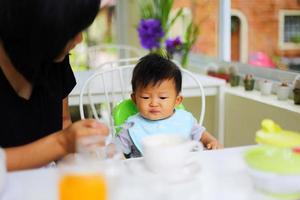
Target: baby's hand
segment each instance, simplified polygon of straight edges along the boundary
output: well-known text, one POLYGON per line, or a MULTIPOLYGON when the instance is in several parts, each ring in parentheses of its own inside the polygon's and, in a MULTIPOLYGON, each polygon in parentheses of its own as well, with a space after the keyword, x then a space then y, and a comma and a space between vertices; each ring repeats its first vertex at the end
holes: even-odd
POLYGON ((213 140, 211 141, 210 142, 206 144, 206 148, 209 150, 216 149, 220 149, 224 147, 216 140, 213 140))

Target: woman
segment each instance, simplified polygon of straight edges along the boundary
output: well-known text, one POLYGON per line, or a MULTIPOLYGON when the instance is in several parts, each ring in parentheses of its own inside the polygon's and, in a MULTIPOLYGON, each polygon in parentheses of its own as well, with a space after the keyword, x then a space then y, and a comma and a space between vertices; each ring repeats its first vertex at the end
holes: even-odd
POLYGON ((5 148, 8 171, 42 166, 67 154, 75 151, 75 138, 86 135, 100 134, 104 135, 108 133, 108 129, 103 125, 93 120, 81 121, 71 124, 68 107, 68 95, 76 84, 74 76, 69 63, 68 52, 82 40, 81 32, 91 24, 98 12, 100 0, 0 0, 0 102, 2 113, 0 117, 0 146, 5 148))

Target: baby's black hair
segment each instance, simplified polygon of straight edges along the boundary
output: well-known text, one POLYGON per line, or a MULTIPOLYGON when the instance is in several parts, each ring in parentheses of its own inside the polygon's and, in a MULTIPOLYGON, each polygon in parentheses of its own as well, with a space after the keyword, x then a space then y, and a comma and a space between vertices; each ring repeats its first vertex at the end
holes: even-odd
POLYGON ((181 71, 177 65, 169 59, 159 55, 157 54, 151 53, 141 58, 136 66, 135 66, 131 82, 132 86, 132 91, 134 92, 139 88, 144 88, 151 84, 154 86, 161 83, 164 80, 169 80, 173 79, 175 83, 177 95, 181 92, 182 82, 182 76, 181 71))

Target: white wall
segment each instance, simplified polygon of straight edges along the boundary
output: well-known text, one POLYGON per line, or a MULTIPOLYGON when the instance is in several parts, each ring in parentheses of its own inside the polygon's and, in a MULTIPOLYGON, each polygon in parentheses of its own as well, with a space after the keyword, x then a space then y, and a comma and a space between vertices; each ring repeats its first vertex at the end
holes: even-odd
POLYGON ((242 145, 255 144, 255 132, 261 128, 260 124, 263 119, 268 118, 272 119, 277 123, 283 128, 288 130, 292 130, 300 132, 300 114, 272 106, 261 103, 251 100, 228 94, 226 94, 225 97, 225 146, 238 146, 242 145))
MULTIPOLYGON (((206 97, 206 111, 203 124, 205 127, 207 131, 211 133, 217 137, 217 133, 214 133, 214 124, 215 102, 215 98, 213 97, 206 97)), ((200 109, 200 105, 201 101, 200 97, 190 97, 188 98, 184 98, 183 103, 187 111, 191 112, 194 116, 194 117, 198 119, 199 117, 200 109)))

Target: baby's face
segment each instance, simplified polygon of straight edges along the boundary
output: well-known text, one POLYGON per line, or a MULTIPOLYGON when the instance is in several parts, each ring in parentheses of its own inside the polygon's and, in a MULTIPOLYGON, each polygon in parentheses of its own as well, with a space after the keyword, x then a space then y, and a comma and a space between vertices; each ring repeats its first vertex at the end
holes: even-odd
POLYGON ((140 113, 144 118, 151 120, 158 120, 170 117, 173 114, 175 106, 181 103, 183 98, 177 94, 174 80, 163 80, 161 83, 154 86, 150 84, 145 88, 138 88, 136 92, 132 94, 132 100, 135 102, 140 113))

